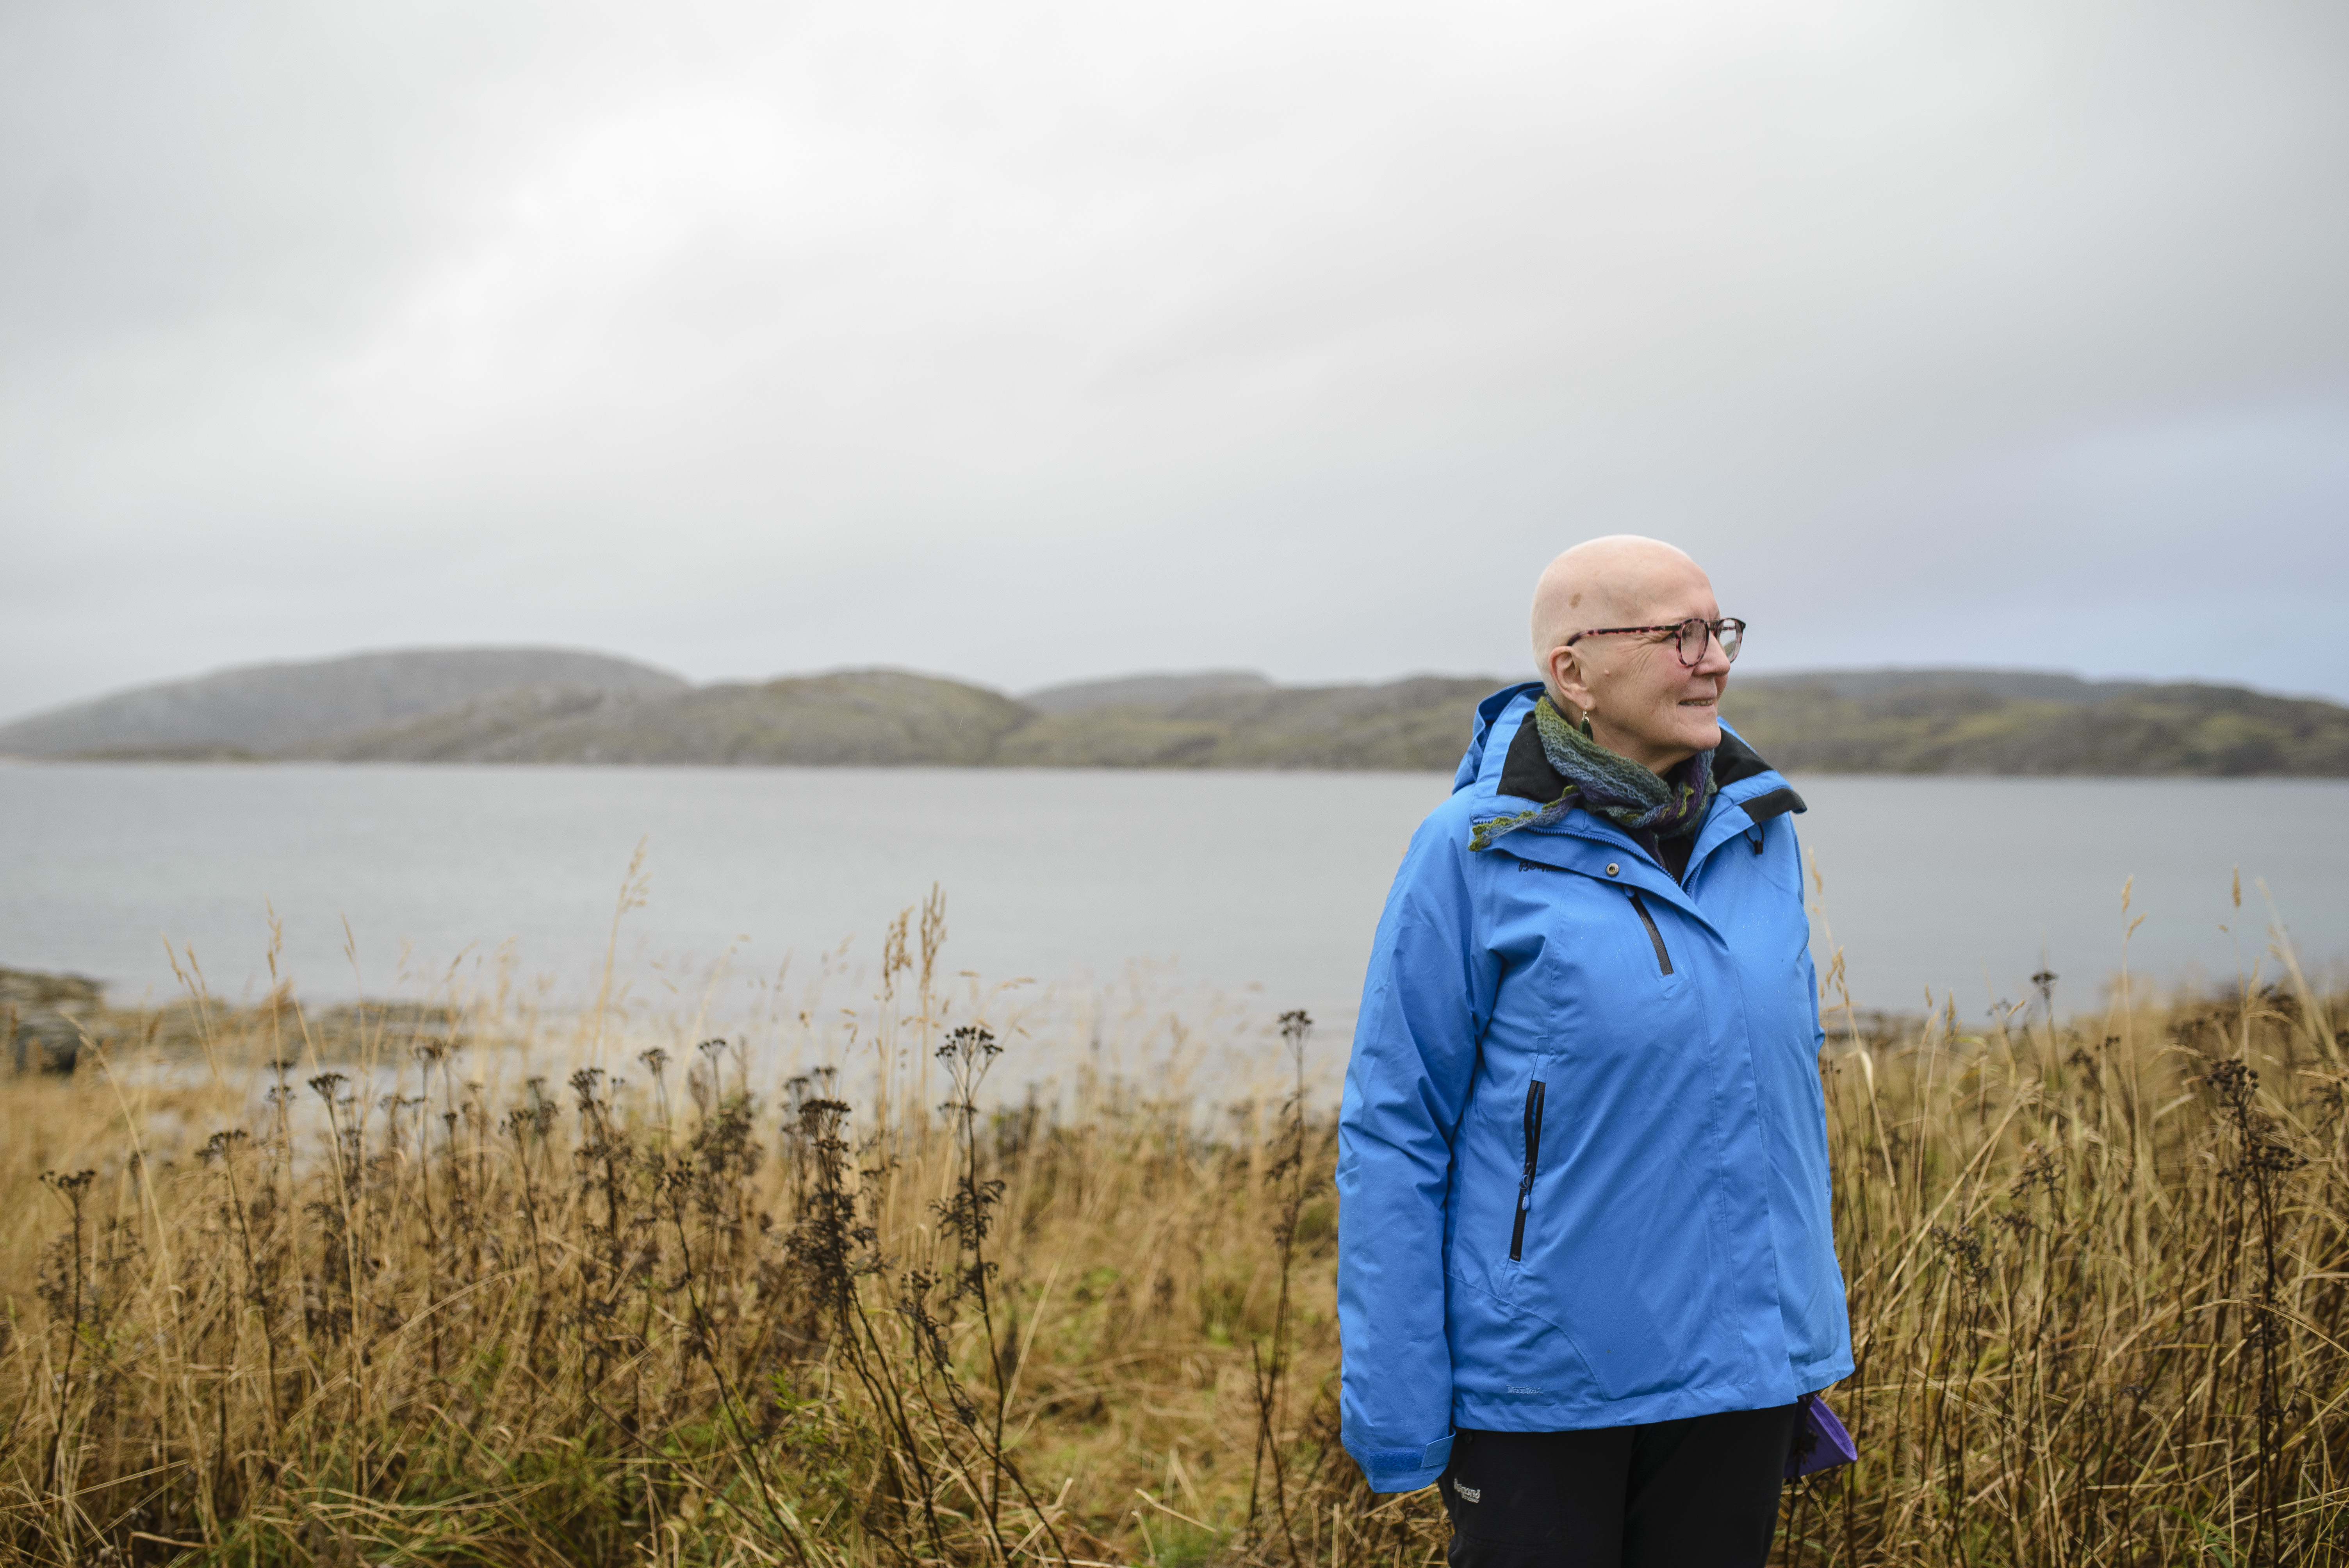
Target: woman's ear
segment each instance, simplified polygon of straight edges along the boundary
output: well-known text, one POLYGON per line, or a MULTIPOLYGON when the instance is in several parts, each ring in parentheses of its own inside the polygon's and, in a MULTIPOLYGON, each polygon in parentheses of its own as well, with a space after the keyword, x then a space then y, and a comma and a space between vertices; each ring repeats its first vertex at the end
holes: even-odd
POLYGON ((1546 670, 1547 690, 1553 701, 1569 720, 1578 724, 1595 706, 1577 649, 1561 646, 1551 650, 1546 670))

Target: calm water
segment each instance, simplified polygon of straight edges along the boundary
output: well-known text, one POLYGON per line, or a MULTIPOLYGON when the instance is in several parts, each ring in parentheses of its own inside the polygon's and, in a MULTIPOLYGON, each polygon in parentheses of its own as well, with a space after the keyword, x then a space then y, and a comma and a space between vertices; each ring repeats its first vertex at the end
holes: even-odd
MULTIPOLYGON (((1301 1005, 1335 1027, 1350 1021, 1370 934, 1406 837, 1448 781, 1434 776, 1057 771, 0 765, 0 965, 82 971, 133 995, 172 989, 165 941, 192 948, 216 992, 264 988, 268 907, 283 920, 283 967, 307 995, 419 992, 459 957, 510 944, 520 968, 566 997, 592 993, 631 851, 646 842, 649 896, 622 922, 619 959, 639 992, 692 985, 730 951, 730 985, 832 963, 860 997, 887 919, 939 882, 949 897, 947 969, 1108 986, 1140 962, 1159 985, 1219 992, 1264 1013, 1301 1005)), ((1909 1008, 1953 987, 1964 1012, 2022 995, 2043 963, 2062 976, 2058 1006, 2086 1005, 2119 960, 2122 882, 2134 874, 2137 973, 2227 978, 2265 949, 2267 917, 2252 879, 2264 876, 2306 960, 2335 966, 2349 945, 2349 783, 1816 778, 1797 780, 1813 808, 1799 828, 1825 878, 1825 910, 1860 1005, 1909 1008), (2245 909, 2230 907, 2230 872, 2243 868, 2245 909)))

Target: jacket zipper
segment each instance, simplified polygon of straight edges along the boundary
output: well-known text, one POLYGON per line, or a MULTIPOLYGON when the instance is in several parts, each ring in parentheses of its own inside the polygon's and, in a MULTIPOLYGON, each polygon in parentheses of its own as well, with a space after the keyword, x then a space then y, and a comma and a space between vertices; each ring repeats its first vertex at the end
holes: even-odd
POLYGON ((1626 890, 1651 939, 1661 975, 1670 976, 1673 972, 1672 964, 1658 926, 1652 919, 1639 892, 1635 889, 1626 890))
POLYGON ((1509 1255, 1511 1261, 1521 1261, 1524 1238, 1533 1184, 1537 1174, 1546 1085, 1540 1079, 1530 1082, 1525 1103, 1524 1119, 1526 1151, 1513 1227, 1509 1255))

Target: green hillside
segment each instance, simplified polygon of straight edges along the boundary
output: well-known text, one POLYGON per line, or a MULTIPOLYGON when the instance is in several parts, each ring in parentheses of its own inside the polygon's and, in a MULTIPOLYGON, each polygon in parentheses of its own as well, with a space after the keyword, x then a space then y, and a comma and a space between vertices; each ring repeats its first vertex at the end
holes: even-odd
MULTIPOLYGON (((1475 703, 1506 681, 1499 677, 1420 677, 1375 686, 1282 687, 1241 672, 1144 676, 1053 688, 1028 703, 959 682, 893 671, 870 670, 662 692, 543 684, 492 694, 417 718, 275 749, 274 758, 428 763, 1097 767, 1450 770, 1467 741, 1475 703)), ((2060 675, 1986 671, 1881 671, 1734 678, 1723 712, 1770 760, 1787 771, 2349 777, 2349 708, 2220 686, 2085 682, 2060 675)), ((248 748, 188 745, 146 751, 149 758, 253 760, 248 748)))
POLYGON ((1722 703, 1725 718, 1784 770, 2051 775, 2349 776, 2349 710, 2320 701, 2276 697, 2231 687, 2189 685, 2090 685, 2077 682, 2025 696, 2010 696, 1961 672, 1926 672, 1910 680, 1870 685, 1849 677, 1802 676, 1733 682, 1722 703))
POLYGON ((888 671, 870 671, 692 689, 668 696, 639 696, 562 688, 533 688, 495 696, 413 723, 372 730, 304 748, 295 755, 337 760, 503 763, 775 765, 973 765, 991 762, 1003 738, 1034 717, 1029 709, 999 694, 950 681, 888 671))
POLYGON ((237 667, 190 679, 144 686, 64 707, 0 725, 0 756, 112 756, 149 759, 233 760, 243 754, 280 753, 368 728, 405 725, 518 688, 556 686, 610 695, 667 696, 692 689, 682 678, 630 660, 572 650, 524 647, 407 649, 237 667))
POLYGON ((993 759, 1009 765, 1193 768, 1278 768, 1405 770, 1454 767, 1466 740, 1475 704, 1496 686, 1493 680, 1421 677, 1381 686, 1298 688, 1200 696, 1165 707, 1119 706, 1040 716, 1006 737, 993 759))

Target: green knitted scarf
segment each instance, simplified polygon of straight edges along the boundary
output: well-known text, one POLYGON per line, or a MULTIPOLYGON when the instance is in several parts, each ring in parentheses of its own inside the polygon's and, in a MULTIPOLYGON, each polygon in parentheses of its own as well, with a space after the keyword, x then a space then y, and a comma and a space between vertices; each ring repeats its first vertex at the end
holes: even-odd
POLYGON ((1651 831, 1659 838, 1673 838, 1694 832, 1717 789, 1712 778, 1713 750, 1702 751, 1672 770, 1670 779, 1599 745, 1590 736, 1587 718, 1578 729, 1543 695, 1530 716, 1547 758, 1568 783, 1559 798, 1545 806, 1477 824, 1471 834, 1471 851, 1486 851, 1498 838, 1524 827, 1548 827, 1562 819, 1578 804, 1636 834, 1651 831))

